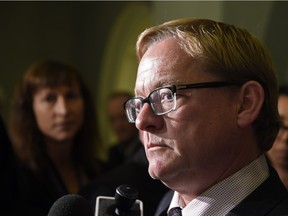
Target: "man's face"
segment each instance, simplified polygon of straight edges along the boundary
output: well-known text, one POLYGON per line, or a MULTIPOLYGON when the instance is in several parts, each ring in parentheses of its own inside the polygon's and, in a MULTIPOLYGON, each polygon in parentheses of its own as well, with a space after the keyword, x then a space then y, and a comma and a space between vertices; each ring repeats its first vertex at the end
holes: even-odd
MULTIPOLYGON (((145 103, 136 120, 136 127, 140 130, 141 136, 149 163, 149 172, 152 177, 161 180, 171 188, 176 187, 180 184, 191 181, 201 181, 205 184, 211 184, 211 179, 220 178, 223 173, 227 170, 239 151, 241 151, 241 146, 232 141, 235 135, 237 126, 236 119, 238 108, 233 101, 234 97, 229 89, 225 88, 205 88, 203 89, 190 89, 177 91, 177 106, 176 110, 161 116, 156 116, 152 111, 148 103, 145 103)), ((149 48, 141 60, 139 65, 135 88, 136 96, 147 97, 150 92, 158 87, 168 85, 189 84, 202 82, 223 81, 207 72, 201 64, 189 56, 180 48, 175 39, 167 39, 163 41, 155 44, 149 48)))

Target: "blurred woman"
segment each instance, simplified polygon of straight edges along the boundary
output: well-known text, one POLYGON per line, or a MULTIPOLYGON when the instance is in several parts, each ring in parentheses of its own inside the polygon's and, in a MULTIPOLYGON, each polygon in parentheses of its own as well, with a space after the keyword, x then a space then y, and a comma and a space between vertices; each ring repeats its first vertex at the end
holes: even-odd
POLYGON ((21 165, 19 174, 20 190, 19 198, 26 211, 23 215, 46 215, 54 201, 58 198, 68 193, 76 193, 93 178, 97 176, 101 170, 100 162, 96 159, 95 155, 97 155, 95 144, 99 137, 97 132, 94 106, 89 93, 82 80, 77 70, 71 66, 57 61, 40 61, 31 65, 25 73, 16 89, 13 101, 10 130, 13 146, 21 165))

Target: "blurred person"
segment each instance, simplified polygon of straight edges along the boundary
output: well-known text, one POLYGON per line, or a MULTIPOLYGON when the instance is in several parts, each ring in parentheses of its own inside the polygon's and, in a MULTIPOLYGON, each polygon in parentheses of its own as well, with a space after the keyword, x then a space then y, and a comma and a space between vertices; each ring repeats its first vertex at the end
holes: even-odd
POLYGON ((10 131, 12 143, 17 157, 20 163, 18 175, 20 188, 19 195, 23 209, 23 215, 47 215, 50 208, 56 199, 68 193, 78 193, 82 187, 86 185, 91 179, 96 177, 101 171, 101 165, 99 161, 96 157, 96 149, 95 145, 99 144, 98 131, 95 124, 95 114, 94 105, 89 92, 84 83, 78 71, 72 66, 59 61, 49 60, 39 61, 31 65, 24 74, 16 89, 12 107, 10 131))
MULTIPOLYGON (((6 123, 3 118, 1 114, 0 117, 0 168, 1 170, 6 169, 7 165, 6 162, 10 163, 12 158, 13 158, 13 152, 10 139, 6 128, 6 123)), ((1 111, 1 106, 0 109, 1 111)))
POLYGON ((0 114, 1 112, 0 119, 0 196, 0 212, 6 214, 4 215, 9 215, 14 216, 22 214, 16 207, 20 201, 18 198, 17 175, 16 170, 16 164, 15 155, 13 151, 4 116, 2 114, 2 110, 3 104, 1 92, 0 90, 0 114))
POLYGON ((148 161, 146 157, 144 148, 139 138, 138 130, 135 125, 128 122, 123 106, 124 102, 132 96, 129 92, 119 91, 111 94, 108 98, 108 116, 111 127, 119 141, 111 148, 107 166, 105 166, 105 172, 94 180, 81 191, 81 195, 90 201, 95 210, 96 200, 97 196, 110 196, 114 197, 116 188, 123 184, 128 184, 134 186, 139 191, 139 198, 143 203, 144 215, 153 215, 162 197, 168 190, 159 180, 155 180, 150 177, 147 171, 148 167, 148 161), (152 190, 154 194, 150 194, 152 190))
POLYGON ((272 147, 267 153, 268 157, 271 161, 272 165, 277 171, 282 181, 286 187, 287 189, 288 187, 288 85, 282 85, 284 86, 280 86, 279 90, 278 103, 278 109, 280 116, 281 119, 281 123, 280 130, 272 147))
POLYGON ((184 18, 170 21, 147 29, 140 34, 136 46, 139 63, 135 86, 135 96, 127 101, 125 105, 128 120, 139 129, 149 163, 148 171, 152 178, 161 180, 171 190, 160 204, 155 215, 169 215, 198 216, 211 215, 215 216, 230 215, 288 215, 288 193, 277 173, 267 162, 265 155, 266 151, 270 149, 277 135, 279 128, 279 117, 277 107, 278 83, 271 58, 259 40, 246 30, 232 25, 205 19, 184 18))
POLYGON ((144 149, 139 139, 139 135, 138 130, 135 125, 128 122, 126 116, 125 111, 123 107, 124 102, 130 98, 131 98, 132 94, 128 92, 122 91, 114 92, 108 97, 107 108, 109 123, 113 133, 115 134, 117 141, 116 143, 112 144, 112 146, 109 150, 108 157, 107 168, 108 170, 120 165, 132 159, 137 153, 143 162, 147 164, 148 162, 145 156, 144 149), (138 153, 140 150, 141 154, 138 153))
POLYGON ((4 120, 0 114, 0 196, 0 212, 4 213, 7 215, 19 215, 20 213, 15 206, 19 202, 17 194, 18 194, 17 180, 16 167, 15 156, 12 148, 10 139, 6 128, 6 124, 4 120))

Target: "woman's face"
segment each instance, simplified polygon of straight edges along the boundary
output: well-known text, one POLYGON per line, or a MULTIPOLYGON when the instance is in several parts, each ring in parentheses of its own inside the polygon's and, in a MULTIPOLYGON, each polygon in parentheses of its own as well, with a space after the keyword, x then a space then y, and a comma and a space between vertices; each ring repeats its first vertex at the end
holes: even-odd
POLYGON ((38 127, 39 129, 46 138, 55 141, 60 142, 72 140, 81 127, 83 123, 84 107, 84 102, 78 85, 76 83, 73 85, 64 85, 51 88, 49 87, 44 87, 39 89, 34 93, 33 100, 33 109, 38 127))

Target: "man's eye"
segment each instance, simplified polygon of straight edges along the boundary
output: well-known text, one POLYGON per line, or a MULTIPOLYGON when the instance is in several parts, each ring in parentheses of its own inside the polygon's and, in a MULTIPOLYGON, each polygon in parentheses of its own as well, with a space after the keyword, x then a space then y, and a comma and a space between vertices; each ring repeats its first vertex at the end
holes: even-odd
POLYGON ((171 100, 172 98, 172 96, 170 92, 165 92, 161 94, 161 100, 171 100))

